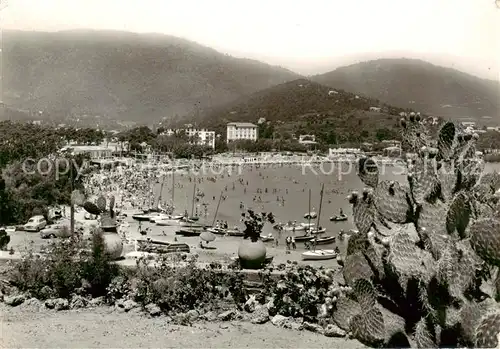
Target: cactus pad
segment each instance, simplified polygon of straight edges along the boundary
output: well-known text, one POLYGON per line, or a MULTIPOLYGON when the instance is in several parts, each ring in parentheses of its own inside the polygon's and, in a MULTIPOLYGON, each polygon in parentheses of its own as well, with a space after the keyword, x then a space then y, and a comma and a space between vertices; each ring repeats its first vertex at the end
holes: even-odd
POLYGON ((493 265, 500 266, 500 221, 492 218, 488 218, 484 219, 481 219, 473 223, 470 228, 470 232, 471 236, 470 240, 472 247, 476 253, 488 263, 493 265))
POLYGON ((446 221, 446 227, 448 234, 453 235, 456 233, 460 238, 464 238, 466 229, 468 225, 472 214, 472 210, 470 205, 468 196, 461 192, 456 195, 451 204, 447 214, 446 221))
POLYGON ((448 205, 442 201, 438 199, 434 203, 430 203, 426 202, 425 204, 421 206, 418 216, 418 228, 425 228, 429 233, 446 233, 446 219, 448 211, 448 205))
POLYGON ((406 223, 412 212, 412 209, 409 202, 408 192, 409 188, 402 186, 400 183, 392 181, 382 181, 377 187, 374 194, 374 200, 375 206, 379 214, 384 218, 391 222, 398 223, 406 223))
POLYGON ((363 234, 359 233, 352 234, 349 238, 348 240, 346 252, 347 256, 348 256, 357 252, 359 252, 363 253, 369 248, 370 244, 367 233, 363 234))
POLYGON ((423 278, 424 280, 428 280, 432 275, 432 270, 428 269, 433 265, 433 260, 431 255, 419 249, 413 241, 408 233, 404 232, 400 232, 392 237, 389 250, 388 260, 397 274, 404 280, 408 280, 413 277, 423 278))
POLYGON ((456 298, 461 298, 464 293, 473 283, 475 279, 477 270, 482 266, 483 262, 472 249, 468 240, 462 240, 455 243, 455 250, 453 254, 454 259, 449 276, 449 291, 450 295, 456 298))
POLYGON ((402 133, 402 145, 406 147, 410 147, 412 149, 419 149, 424 146, 429 146, 430 144, 429 136, 426 129, 422 123, 410 117, 410 119, 402 121, 403 128, 402 133))
POLYGON ((379 309, 375 307, 368 310, 351 318, 350 323, 350 329, 354 337, 361 341, 363 343, 370 345, 376 345, 383 341, 385 337, 385 330, 383 314, 379 309))
POLYGON ((450 201, 453 197, 456 190, 458 180, 457 176, 457 172, 453 166, 453 165, 445 162, 441 162, 439 168, 437 172, 438 179, 440 186, 440 190, 441 198, 446 201, 450 201))
POLYGON ((485 309, 479 304, 472 302, 466 302, 462 307, 460 311, 460 323, 462 335, 470 344, 475 342, 476 331, 480 323, 482 318, 485 313, 485 309))
POLYGON ((362 309, 358 302, 344 296, 341 296, 337 301, 335 305, 335 311, 333 315, 333 320, 337 326, 346 331, 350 330, 349 329, 349 324, 352 317, 361 313, 362 309))
POLYGON ((373 188, 377 187, 379 178, 379 172, 378 167, 374 160, 370 158, 361 158, 358 163, 358 175, 361 180, 368 186, 373 188))
POLYGON ((415 340, 418 349, 419 348, 436 348, 437 346, 433 337, 430 332, 426 321, 423 317, 417 324, 415 328, 414 340, 415 340))
POLYGON ((483 174, 480 180, 480 184, 486 185, 491 188, 491 190, 493 193, 500 189, 500 173, 496 172, 490 172, 492 173, 487 173, 483 174))
POLYGON ((425 159, 417 158, 410 169, 408 177, 409 182, 414 201, 418 204, 421 205, 433 197, 438 193, 438 179, 437 174, 438 170, 436 160, 425 158, 425 159))
POLYGON ((476 331, 476 347, 483 348, 495 348, 499 345, 498 336, 500 333, 500 312, 496 312, 487 316, 483 318, 476 331))
POLYGON ((109 202, 109 206, 110 210, 113 210, 115 205, 115 196, 111 196, 109 202))
POLYGON ((354 282, 353 286, 353 290, 357 300, 364 312, 365 311, 375 306, 377 300, 377 296, 376 291, 371 281, 364 279, 359 279, 354 282))
POLYGON ((369 191, 365 191, 361 196, 354 195, 351 200, 351 202, 353 205, 353 214, 354 222, 359 231, 360 234, 365 234, 369 232, 372 227, 374 223, 375 215, 375 208, 374 201, 372 195, 369 191))
POLYGON ((350 255, 345 259, 343 270, 343 275, 345 282, 349 285, 353 285, 357 279, 366 279, 370 280, 375 276, 367 260, 364 255, 360 251, 350 255))
POLYGON ((453 156, 455 143, 456 134, 456 130, 455 125, 451 122, 446 122, 441 128, 439 132, 438 139, 438 144, 439 154, 442 159, 448 160, 453 156))

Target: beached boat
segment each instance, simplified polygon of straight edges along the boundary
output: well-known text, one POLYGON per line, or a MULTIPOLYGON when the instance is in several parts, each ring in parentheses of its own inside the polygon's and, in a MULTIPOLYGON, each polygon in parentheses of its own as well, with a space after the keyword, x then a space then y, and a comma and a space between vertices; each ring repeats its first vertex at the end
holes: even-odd
POLYGON ((226 235, 226 230, 224 228, 216 227, 209 227, 211 228, 207 228, 207 232, 208 231, 214 234, 219 235, 226 235))
POLYGON ((347 221, 348 219, 347 215, 343 214, 343 215, 334 216, 330 217, 330 221, 335 222, 347 221))
POLYGON ((315 223, 310 222, 306 223, 300 223, 300 226, 304 227, 306 229, 314 227, 317 224, 315 223))
POLYGON ((184 219, 179 221, 179 226, 183 227, 196 228, 201 228, 204 226, 201 224, 190 220, 186 220, 184 219))
POLYGON ((201 235, 202 230, 188 229, 181 229, 178 231, 176 231, 176 235, 181 235, 187 237, 193 237, 201 235))
POLYGON ((169 220, 179 220, 183 218, 183 216, 181 215, 169 215, 164 213, 160 213, 160 214, 156 216, 152 216, 150 219, 150 222, 155 223, 158 221, 169 220))
POLYGON ((272 234, 270 234, 266 236, 262 236, 261 239, 263 242, 267 242, 274 241, 275 239, 272 234))
POLYGON ((160 214, 159 213, 153 212, 149 213, 138 214, 132 215, 132 219, 133 219, 137 221, 149 221, 152 219, 150 218, 156 217, 160 214))
POLYGON ((326 232, 326 228, 310 228, 305 230, 310 234, 315 235, 324 234, 326 232))
POLYGON ((291 232, 300 231, 304 231, 306 227, 300 224, 289 224, 281 226, 282 230, 291 232))
POLYGON ((234 236, 239 237, 244 236, 244 232, 241 231, 237 229, 227 229, 226 231, 226 235, 229 236, 234 236))
POLYGON ((304 219, 315 219, 317 217, 317 213, 313 211, 311 212, 307 212, 309 213, 304 214, 304 219))
POLYGON ((307 251, 302 253, 302 259, 305 260, 325 260, 332 259, 336 258, 337 254, 334 250, 317 250, 313 251, 307 251))
POLYGON ((304 236, 300 236, 294 237, 294 240, 297 242, 301 242, 310 241, 315 237, 308 235, 302 235, 304 236))
POLYGON ((315 242, 316 245, 322 245, 334 243, 336 240, 337 239, 333 236, 329 236, 329 237, 318 238, 315 242))

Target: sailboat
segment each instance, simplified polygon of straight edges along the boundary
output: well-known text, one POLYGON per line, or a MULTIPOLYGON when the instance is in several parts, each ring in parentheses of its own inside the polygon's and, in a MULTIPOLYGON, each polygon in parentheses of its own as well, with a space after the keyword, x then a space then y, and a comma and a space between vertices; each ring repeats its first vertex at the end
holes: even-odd
MULTIPOLYGON (((179 224, 182 227, 192 229, 197 228, 201 228, 204 226, 196 222, 198 220, 196 219, 192 219, 194 213, 194 209, 196 190, 196 182, 194 185, 192 201, 191 212, 191 217, 188 217, 187 214, 182 218, 179 224)), ((184 232, 187 229, 183 229, 184 232)))
MULTIPOLYGON (((316 250, 315 248, 311 251, 307 251, 302 253, 302 260, 324 260, 333 259, 337 257, 337 253, 333 250, 316 250)), ((314 245, 319 244, 325 244, 330 243, 335 241, 335 237, 326 237, 321 239, 315 238, 314 245)), ((324 189, 324 183, 321 188, 320 199, 320 204, 317 223, 316 230, 319 230, 319 224, 322 206, 323 197, 324 189)))
MULTIPOLYGON (((172 211, 168 213, 170 214, 162 214, 158 217, 155 218, 154 221, 158 226, 179 226, 181 221, 184 217, 183 215, 177 215, 171 214, 174 212, 172 211)), ((172 209, 174 206, 175 184, 175 167, 176 166, 172 165, 172 194, 171 198, 172 204, 172 209)))

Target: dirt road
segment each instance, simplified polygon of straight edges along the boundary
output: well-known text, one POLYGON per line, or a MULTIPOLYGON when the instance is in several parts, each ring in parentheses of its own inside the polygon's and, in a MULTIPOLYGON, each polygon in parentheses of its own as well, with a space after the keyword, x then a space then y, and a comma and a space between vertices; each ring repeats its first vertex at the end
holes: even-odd
POLYGON ((111 308, 104 308, 66 311, 59 312, 47 310, 42 307, 24 304, 14 309, 0 303, 0 348, 149 348, 155 347, 172 348, 341 348, 361 348, 359 342, 327 337, 304 331, 295 331, 278 328, 269 323, 264 325, 254 325, 242 322, 212 323, 195 324, 191 327, 185 327, 168 324, 165 317, 150 318, 140 313, 121 313, 111 308))

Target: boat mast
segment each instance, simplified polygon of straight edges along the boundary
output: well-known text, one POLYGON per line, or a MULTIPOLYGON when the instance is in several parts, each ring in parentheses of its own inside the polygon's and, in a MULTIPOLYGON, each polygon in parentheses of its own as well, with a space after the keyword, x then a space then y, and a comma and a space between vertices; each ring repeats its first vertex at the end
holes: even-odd
POLYGON ((163 190, 164 185, 166 180, 166 175, 165 177, 164 175, 163 180, 161 184, 159 198, 158 196, 157 209, 161 204, 161 202, 163 190))
POLYGON ((222 199, 223 193, 223 192, 222 190, 218 201, 218 202, 214 216, 212 224, 212 228, 214 226, 218 212, 219 207, 222 199))
MULTIPOLYGON (((174 158, 172 158, 172 194, 171 198, 172 204, 172 209, 174 209, 174 202, 175 184, 175 171, 174 158)), ((173 211, 172 212, 173 214, 173 211)))
POLYGON ((308 224, 309 224, 308 228, 310 228, 311 216, 311 189, 309 189, 309 195, 308 212, 308 224))
POLYGON ((320 201, 318 214, 316 228, 317 232, 319 229, 319 225, 321 213, 322 208, 322 204, 324 189, 324 183, 323 183, 321 188, 320 197, 320 201))
POLYGON ((196 182, 194 185, 192 201, 191 214, 191 218, 195 217, 194 216, 194 207, 195 203, 196 187, 196 182))

